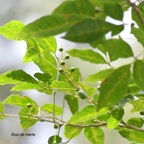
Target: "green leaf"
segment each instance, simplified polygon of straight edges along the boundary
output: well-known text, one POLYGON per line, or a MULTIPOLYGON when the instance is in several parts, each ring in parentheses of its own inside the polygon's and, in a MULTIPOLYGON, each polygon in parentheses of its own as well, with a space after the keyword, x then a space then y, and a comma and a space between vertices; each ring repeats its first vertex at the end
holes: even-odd
POLYGON ((143 110, 144 110, 144 101, 142 100, 136 100, 132 101, 129 103, 133 105, 133 110, 132 108, 131 112, 139 112, 143 110))
POLYGON ((53 135, 55 136, 51 136, 48 140, 48 144, 60 144, 62 142, 62 138, 57 135, 53 135))
POLYGON ((81 82, 80 84, 79 82, 79 84, 83 91, 85 91, 86 95, 89 97, 94 95, 96 91, 96 88, 81 82))
POLYGON ((132 118, 131 118, 126 122, 130 125, 131 125, 141 128, 143 126, 144 122, 144 120, 142 118, 134 117, 132 118))
POLYGON ((111 62, 112 61, 113 61, 119 58, 127 58, 133 56, 133 53, 131 48, 126 42, 121 39, 112 39, 108 40, 101 44, 103 45, 103 46, 109 54, 111 62))
POLYGON ((11 78, 15 80, 21 81, 22 82, 26 82, 36 84, 37 82, 35 79, 24 71, 22 70, 17 70, 15 71, 10 72, 12 73, 7 74, 7 77, 11 78))
POLYGON ((21 83, 23 84, 19 84, 15 86, 10 90, 12 91, 16 91, 31 90, 36 90, 43 93, 50 94, 48 95, 52 94, 52 91, 49 87, 48 85, 47 88, 45 84, 45 87, 43 83, 43 85, 38 84, 26 83, 21 83))
POLYGON ((51 37, 40 38, 36 39, 36 40, 41 47, 45 49, 50 51, 55 54, 57 49, 57 43, 55 37, 51 36, 51 37))
POLYGON ((12 78, 7 76, 7 75, 11 74, 12 71, 7 71, 7 72, 0 74, 0 85, 13 84, 17 84, 21 83, 21 81, 13 79, 12 78))
POLYGON ((68 2, 65 4, 60 5, 53 13, 52 15, 45 16, 29 24, 25 27, 21 33, 21 36, 25 39, 36 37, 46 37, 59 34, 64 32, 68 30, 71 26, 84 19, 90 18, 94 17, 95 13, 94 7, 92 5, 88 0, 85 0, 85 2, 84 4, 82 0, 76 0, 78 1, 74 1, 68 2))
POLYGON ((39 109, 42 110, 49 112, 47 113, 53 114, 54 113, 56 115, 61 115, 63 111, 62 108, 56 105, 52 104, 45 104, 39 109))
POLYGON ((31 103, 32 106, 36 108, 38 107, 35 101, 34 101, 30 98, 26 96, 15 95, 11 95, 9 96, 1 103, 6 104, 13 105, 21 107, 26 107, 28 103, 31 103))
POLYGON ((35 113, 36 115, 38 111, 35 111, 34 109, 34 111, 30 108, 25 107, 21 108, 21 110, 19 112, 20 120, 20 124, 23 129, 27 129, 35 124, 38 120, 32 117, 35 113))
POLYGON ((76 127, 68 125, 66 125, 64 129, 64 134, 66 138, 70 139, 71 138, 75 138, 76 137, 81 133, 82 129, 81 127, 76 127))
POLYGON ((107 125, 108 129, 111 129, 109 130, 116 128, 118 126, 119 122, 119 120, 118 120, 111 115, 110 116, 107 120, 107 125))
POLYGON ((95 13, 95 9, 93 5, 88 1, 90 0, 85 0, 85 2, 82 1, 84 0, 78 0, 74 1, 68 1, 64 2, 53 11, 53 14, 58 15, 64 15, 68 17, 70 17, 72 15, 80 15, 82 17, 87 17, 91 16, 94 17, 95 13))
POLYGON ((98 53, 92 50, 84 50, 72 49, 68 51, 67 52, 67 53, 74 57, 76 57, 82 59, 82 60, 97 64, 101 63, 102 64, 106 63, 103 57, 98 53))
POLYGON ((143 38, 144 34, 144 30, 139 28, 132 27, 131 29, 131 33, 136 37, 138 42, 140 42, 140 43, 144 48, 144 43, 143 38))
POLYGON ((87 139, 93 144, 104 144, 104 133, 102 129, 100 128, 85 128, 84 131, 84 133, 87 139))
POLYGON ((102 70, 95 74, 88 76, 88 79, 87 77, 86 82, 91 83, 95 83, 99 81, 102 81, 109 75, 113 72, 113 69, 112 68, 108 69, 102 70))
POLYGON ((144 133, 140 131, 133 130, 127 129, 119 131, 120 135, 130 141, 138 143, 144 143, 144 138, 143 140, 144 134, 144 133))
POLYGON ((23 29, 24 25, 23 23, 19 21, 14 20, 12 21, 11 21, 7 23, 3 26, 0 27, 0 34, 7 38, 7 39, 14 40, 21 40, 21 39, 18 35, 19 32, 23 29))
POLYGON ((102 83, 100 89, 100 95, 98 101, 98 110, 104 107, 109 107, 114 105, 118 103, 125 95, 129 81, 130 75, 130 66, 128 65, 124 66, 123 66, 117 69, 108 76, 102 83))
POLYGON ((61 91, 67 91, 76 90, 70 86, 72 85, 69 85, 69 83, 62 81, 60 81, 54 80, 51 85, 50 84, 51 89, 61 91))
POLYGON ((32 61, 39 67, 41 71, 45 73, 49 73, 52 77, 52 79, 56 79, 57 75, 57 63, 54 55, 47 49, 41 48, 39 44, 37 44, 39 43, 33 40, 29 41, 27 43, 27 51, 25 56, 24 57, 24 62, 30 62, 32 61))
POLYGON ((78 103, 78 99, 72 95, 67 95, 66 94, 65 99, 67 102, 70 109, 72 113, 73 114, 74 114, 78 111, 79 107, 78 103))
POLYGON ((95 119, 97 116, 107 113, 109 111, 106 109, 101 109, 101 110, 97 112, 96 109, 96 107, 91 105, 89 106, 88 106, 85 107, 81 110, 75 113, 70 119, 67 123, 72 124, 77 124, 81 123, 82 124, 86 123, 91 120, 95 119))
POLYGON ((23 62, 25 63, 34 61, 34 59, 37 59, 38 52, 38 48, 37 47, 39 46, 37 46, 35 41, 33 40, 28 40, 27 42, 26 40, 27 48, 26 52, 23 58, 23 62))
POLYGON ((123 19, 123 11, 121 7, 118 3, 110 3, 112 4, 108 3, 106 4, 104 4, 104 10, 107 15, 115 19, 120 20, 122 21, 123 19))
POLYGON ((51 82, 51 80, 52 76, 48 73, 35 73, 34 76, 35 77, 40 81, 42 81, 42 82, 50 84, 51 82))
POLYGON ((4 106, 2 102, 0 102, 0 112, 3 112, 4 108, 4 106))
POLYGON ((143 90, 144 90, 144 61, 140 60, 138 60, 134 63, 133 72, 133 76, 135 81, 139 87, 140 88, 143 90))
POLYGON ((76 24, 69 29, 67 33, 64 37, 64 38, 69 40, 71 41, 84 43, 85 42, 90 43, 96 40, 97 39, 102 38, 105 34, 109 32, 110 30, 109 24, 103 21, 99 20, 88 19, 83 21, 82 21, 76 24))

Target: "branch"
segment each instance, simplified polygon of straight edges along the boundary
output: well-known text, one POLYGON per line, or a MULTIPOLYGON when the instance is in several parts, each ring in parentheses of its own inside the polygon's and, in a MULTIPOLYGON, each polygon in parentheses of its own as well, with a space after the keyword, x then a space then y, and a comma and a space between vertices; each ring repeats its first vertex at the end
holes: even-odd
POLYGON ((131 125, 129 125, 123 121, 122 120, 121 124, 118 125, 121 127, 122 127, 135 130, 138 131, 144 132, 144 129, 131 125))
POLYGON ((129 4, 130 4, 137 15, 143 27, 144 27, 144 21, 143 17, 142 17, 140 12, 135 3, 133 3, 129 0, 128 0, 129 4))

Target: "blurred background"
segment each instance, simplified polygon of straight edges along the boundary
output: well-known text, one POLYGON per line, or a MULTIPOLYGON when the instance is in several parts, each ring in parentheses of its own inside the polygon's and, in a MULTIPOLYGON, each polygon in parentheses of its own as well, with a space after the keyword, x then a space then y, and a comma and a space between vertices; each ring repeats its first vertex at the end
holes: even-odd
MULTIPOLYGON (((5 0, 0 0, 0 26, 1 26, 8 22, 12 20, 19 20, 26 24, 29 23, 42 16, 50 14, 53 10, 56 7, 65 0, 5 0)), ((28 130, 21 129, 19 119, 15 117, 11 117, 0 121, 0 144, 47 144, 48 137, 57 134, 57 130, 53 130, 53 125, 45 122, 43 123, 39 122, 28 130), (15 136, 11 136, 11 133, 26 133, 26 132, 35 134, 35 136, 26 137, 15 136)), ((22 59, 25 53, 26 45, 24 41, 18 42, 11 41, 4 38, 4 37, 0 36, 0 73, 10 70, 21 69, 27 70, 26 71, 31 74, 39 70, 33 63, 23 64, 22 59)), ((83 62, 79 59, 71 58, 68 64, 69 66, 80 67, 82 74, 84 78, 88 75, 98 71, 103 68, 101 65, 95 65, 85 62, 83 62)), ((126 12, 125 15, 124 22, 128 24, 125 28, 125 31, 120 34, 133 48, 134 53, 137 54, 142 49, 133 36, 129 34, 130 29, 129 28, 129 24, 132 22, 130 16, 130 12, 126 12)), ((105 129, 105 144, 129 144, 129 142, 121 137, 118 133, 113 130, 109 130, 105 129)), ((36 91, 24 91, 21 95, 28 95, 37 102, 39 106, 44 105, 46 101, 50 102, 52 101, 51 97, 47 96, 48 95, 41 94, 36 91)), ((69 42, 64 40, 57 35, 58 47, 63 47, 64 49, 84 47, 88 47, 88 45, 82 45, 69 42)), ((11 85, 5 86, 0 86, 0 101, 4 100, 10 93, 11 85)), ((82 132, 81 136, 75 139, 71 140, 69 144, 89 144, 89 141, 84 137, 82 132)), ((18 111, 18 109, 11 106, 6 106, 6 112, 12 114, 16 114, 18 111)), ((64 117, 69 117, 70 115, 69 110, 65 109, 64 117)), ((61 105, 63 99, 59 98, 57 101, 58 105, 61 105)), ((119 61, 112 64, 116 66, 118 62, 123 64, 126 61, 119 61)), ((63 141, 66 141, 65 137, 63 141)), ((131 115, 129 113, 128 117, 131 115)), ((110 20, 112 19, 107 19, 110 20)))

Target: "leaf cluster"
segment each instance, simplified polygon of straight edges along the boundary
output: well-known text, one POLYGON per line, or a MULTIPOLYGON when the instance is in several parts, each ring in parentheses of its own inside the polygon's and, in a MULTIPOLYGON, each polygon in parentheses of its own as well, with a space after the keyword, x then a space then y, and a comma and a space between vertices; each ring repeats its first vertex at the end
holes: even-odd
POLYGON ((4 73, 0 74, 0 85, 13 84, 11 91, 16 92, 26 90, 36 90, 49 96, 53 97, 53 103, 46 103, 41 107, 33 100, 28 96, 23 96, 16 94, 12 94, 0 103, 0 120, 14 115, 5 113, 4 106, 7 105, 19 106, 19 112, 17 115, 20 119, 20 126, 25 129, 29 128, 38 122, 46 121, 54 124, 54 128, 58 131, 58 135, 51 136, 48 140, 48 144, 68 143, 73 138, 77 136, 84 130, 85 137, 93 144, 104 144, 104 132, 102 127, 106 127, 109 129, 114 129, 118 131, 121 136, 127 139, 131 142, 140 143, 144 143, 144 131, 143 127, 144 123, 144 96, 144 60, 140 57, 144 51, 142 51, 139 55, 135 56, 131 47, 120 35, 125 26, 123 22, 124 12, 131 8, 132 18, 135 22, 135 27, 132 23, 130 26, 131 32, 142 46, 144 46, 143 38, 144 32, 144 25, 143 12, 144 2, 141 1, 136 4, 128 0, 111 0, 107 1, 91 0, 74 0, 70 1, 65 1, 54 10, 51 15, 44 16, 36 20, 29 24, 25 25, 21 21, 14 20, 0 27, 0 34, 10 40, 16 40, 14 41, 24 40, 27 45, 27 49, 23 59, 24 63, 32 62, 38 66, 41 72, 36 72, 32 76, 22 69, 16 70, 11 70, 4 73), (79 58, 85 65, 85 61, 89 63, 105 65, 107 68, 88 76, 85 80, 82 76, 80 68, 68 67, 67 62, 72 57, 79 58), (89 44, 91 48, 74 48, 67 51, 62 48, 58 48, 56 40, 54 36, 63 33, 62 39, 63 38, 70 41, 89 44), (56 96, 58 96, 59 92, 64 93, 63 102, 67 102, 72 115, 67 121, 63 117, 64 105, 60 106, 56 104, 56 96), (138 112, 140 116, 131 118, 125 122, 124 117, 126 113, 125 108, 128 105, 132 105, 131 113, 138 112), (127 61, 131 57, 131 62, 115 67, 112 64, 120 59, 127 61), (68 141, 63 142, 59 132, 63 126, 64 130, 64 134, 68 141), (120 24, 119 25, 107 21, 107 17, 117 20, 120 24), (79 108, 80 101, 85 101, 87 105, 81 108, 79 108), (111 34, 109 38, 106 37, 107 34, 111 34), (57 56, 61 54, 62 60, 57 56))

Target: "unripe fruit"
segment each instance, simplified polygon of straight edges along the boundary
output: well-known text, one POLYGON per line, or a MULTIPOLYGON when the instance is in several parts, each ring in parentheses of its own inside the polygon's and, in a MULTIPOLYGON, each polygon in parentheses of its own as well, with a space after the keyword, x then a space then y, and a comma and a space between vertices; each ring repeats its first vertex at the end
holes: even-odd
POLYGON ((63 50, 63 48, 59 48, 59 51, 62 52, 63 50))
POLYGON ((31 108, 32 106, 31 102, 30 104, 29 102, 27 105, 27 108, 31 108))
POLYGON ((70 57, 71 56, 67 55, 66 54, 65 59, 69 59, 70 57))
POLYGON ((140 115, 144 115, 144 111, 142 111, 141 110, 140 115))
POLYGON ((61 73, 63 73, 64 72, 62 68, 60 68, 59 71, 61 73))
POLYGON ((54 123, 54 128, 57 129, 58 129, 59 125, 55 124, 54 123))
POLYGON ((82 99, 86 99, 87 97, 87 93, 83 90, 82 89, 78 91, 78 96, 82 99))
POLYGON ((71 72, 74 72, 75 70, 74 66, 73 68, 72 66, 70 69, 71 72))
POLYGON ((63 66, 65 65, 65 62, 63 61, 62 60, 60 64, 63 66))

